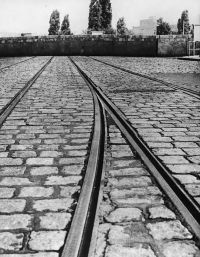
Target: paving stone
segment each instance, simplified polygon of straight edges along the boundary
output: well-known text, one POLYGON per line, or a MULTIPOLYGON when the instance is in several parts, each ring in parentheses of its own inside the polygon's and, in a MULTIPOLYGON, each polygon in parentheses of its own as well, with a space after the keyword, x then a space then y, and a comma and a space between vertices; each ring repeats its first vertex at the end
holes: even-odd
POLYGON ((31 225, 32 216, 27 214, 14 214, 12 215, 0 215, 0 230, 9 230, 24 229, 29 230, 31 225))
POLYGON ((71 149, 69 152, 68 150, 68 155, 71 156, 86 156, 87 152, 86 150, 77 150, 79 151, 74 150, 72 151, 71 149))
POLYGON ((189 184, 185 185, 186 190, 193 196, 200 196, 200 184, 192 185, 194 184, 189 184))
POLYGON ((179 155, 183 156, 186 155, 181 149, 177 148, 159 148, 157 149, 153 149, 153 152, 157 155, 179 155))
POLYGON ((59 164, 63 165, 78 164, 84 164, 84 162, 85 158, 81 157, 78 157, 74 158, 60 158, 59 163, 59 164))
POLYGON ((62 148, 65 150, 78 150, 87 149, 87 145, 85 144, 81 145, 66 145, 62 148))
POLYGON ((0 158, 0 166, 15 166, 15 165, 17 166, 22 165, 23 162, 22 159, 18 158, 0 158))
POLYGON ((74 201, 73 199, 65 198, 61 199, 57 199, 43 200, 35 200, 33 203, 33 209, 37 210, 38 211, 47 211, 45 210, 54 211, 65 211, 69 209, 72 205, 74 201))
POLYGON ((109 179, 109 185, 110 183, 113 187, 122 188, 137 187, 148 186, 152 184, 150 177, 144 176, 142 177, 125 178, 118 178, 120 179, 113 178, 109 179))
POLYGON ((3 187, 5 188, 0 188, 0 198, 12 198, 14 194, 15 190, 15 188, 9 188, 3 187))
POLYGON ((200 155, 200 148, 184 148, 183 150, 189 155, 200 155))
POLYGON ((193 163, 200 164, 200 156, 194 156, 190 157, 187 157, 188 160, 193 163))
POLYGON ((53 165, 53 158, 28 158, 26 162, 27 165, 36 165, 34 166, 41 165, 53 165))
POLYGON ((125 208, 132 207, 136 207, 150 205, 155 205, 162 204, 164 203, 163 199, 159 196, 153 196, 151 195, 147 196, 143 195, 139 196, 137 195, 127 199, 114 199, 113 202, 119 207, 125 208))
POLYGON ((59 146, 57 145, 43 145, 41 144, 37 146, 37 149, 41 151, 42 150, 51 151, 58 150, 59 146))
POLYGON ((143 140, 146 142, 166 142, 166 143, 174 141, 169 137, 143 137, 143 140))
POLYGON ((60 194, 62 197, 71 198, 71 196, 75 193, 76 193, 80 191, 80 186, 68 186, 64 187, 66 186, 61 186, 60 189, 60 194))
POLYGON ((1 254, 2 257, 59 257, 59 254, 55 252, 48 252, 50 251, 46 252, 34 253, 33 254, 29 253, 30 254, 1 254))
POLYGON ((113 165, 114 169, 116 166, 116 168, 127 167, 135 167, 140 166, 141 168, 141 162, 137 160, 115 160, 117 161, 113 161, 113 165))
POLYGON ((0 249, 6 250, 17 251, 18 251, 22 248, 23 240, 24 235, 21 233, 15 234, 7 232, 2 232, 4 233, 0 233, 0 249))
POLYGON ((69 223, 71 219, 71 214, 67 213, 46 213, 44 216, 40 216, 40 227, 41 229, 56 230, 62 230, 66 228, 66 227, 69 223))
POLYGON ((160 218, 167 219, 176 219, 176 216, 171 210, 164 206, 158 206, 150 208, 149 209, 150 216, 148 216, 152 219, 160 218))
POLYGON ((132 221, 138 221, 142 219, 142 211, 140 209, 136 208, 118 208, 113 211, 106 217, 104 218, 109 222, 114 223, 118 223, 132 221))
POLYGON ((160 190, 156 187, 152 186, 147 186, 149 187, 142 187, 126 189, 116 189, 116 188, 111 190, 110 195, 112 199, 116 199, 115 198, 119 199, 124 198, 124 199, 133 197, 137 195, 144 195, 142 196, 151 195, 160 195, 162 194, 160 190))
POLYGON ((111 154, 112 157, 114 158, 118 158, 129 157, 133 156, 133 153, 130 151, 124 151, 120 150, 122 151, 113 151, 111 154))
POLYGON ((122 176, 120 177, 127 176, 136 176, 149 175, 149 173, 143 168, 139 168, 135 167, 137 168, 127 168, 115 170, 109 170, 109 175, 113 177, 122 176))
POLYGON ((54 189, 51 187, 23 187, 20 192, 19 197, 43 197, 47 198, 53 194, 54 193, 54 189))
POLYGON ((173 148, 173 145, 170 143, 165 143, 161 142, 163 143, 159 142, 146 142, 147 145, 151 148, 173 148))
POLYGON ((12 153, 12 157, 18 157, 23 158, 36 157, 36 152, 32 151, 14 151, 16 152, 12 153))
POLYGON ((65 176, 67 177, 59 176, 48 176, 46 180, 45 185, 63 185, 78 184, 79 182, 82 178, 81 176, 65 176))
POLYGON ((108 243, 111 245, 118 245, 130 247, 133 243, 140 242, 149 242, 151 241, 151 237, 148 233, 147 229, 145 228, 144 224, 136 222, 132 222, 131 224, 123 226, 116 225, 111 227, 111 228, 108 235, 108 243))
POLYGON ((1 199, 0 202, 0 213, 5 213, 22 212, 24 210, 26 203, 26 201, 25 200, 9 199, 1 199))
POLYGON ((185 157, 179 156, 174 156, 170 155, 172 156, 159 156, 160 159, 166 164, 186 164, 188 163, 189 165, 189 161, 184 158, 185 157))
POLYGON ((47 144, 54 144, 52 145, 57 144, 67 144, 67 140, 65 139, 60 139, 62 138, 58 139, 60 138, 56 139, 50 139, 44 140, 44 143, 47 144))
POLYGON ((4 177, 0 182, 0 186, 7 186, 22 185, 30 185, 34 184, 33 182, 29 181, 29 179, 28 178, 12 177, 4 177))
POLYGON ((4 158, 8 157, 8 152, 0 152, 0 158, 4 158))
POLYGON ((192 237, 192 236, 188 230, 177 220, 173 221, 166 221, 154 223, 150 224, 152 223, 147 224, 147 228, 149 229, 150 233, 153 237, 155 240, 174 239, 191 239, 192 237))
POLYGON ((54 151, 43 151, 40 153, 40 157, 56 157, 63 156, 63 153, 62 152, 54 151))
POLYGON ((174 142, 175 147, 180 148, 195 148, 199 146, 195 143, 193 142, 174 142))
POLYGON ((33 149, 33 145, 11 145, 10 148, 10 150, 14 150, 15 151, 20 150, 18 151, 32 150, 33 149))
POLYGON ((0 170, 0 176, 16 176, 23 175, 25 171, 26 167, 20 166, 22 167, 1 167, 0 170))
POLYGON ((117 245, 109 246, 108 246, 106 250, 105 257, 126 257, 156 257, 156 256, 150 246, 140 244, 136 244, 131 247, 122 247, 117 245))
POLYGON ((189 257, 198 256, 200 253, 198 249, 193 242, 177 241, 172 241, 174 242, 169 242, 164 244, 163 247, 163 253, 165 257, 174 257, 174 256, 189 257))
POLYGON ((43 166, 41 167, 37 167, 31 168, 30 173, 33 176, 39 176, 37 175, 41 176, 46 175, 57 174, 58 172, 58 168, 56 167, 52 167, 46 166, 48 167, 43 166))
POLYGON ((63 246, 66 233, 65 231, 40 231, 38 232, 32 232, 31 235, 30 239, 29 244, 30 249, 35 250, 58 250, 63 246))
POLYGON ((180 136, 176 136, 178 137, 173 137, 173 138, 176 142, 180 141, 185 142, 196 142, 200 140, 198 137, 186 136, 182 137, 180 136))
POLYGON ((194 164, 186 164, 181 165, 167 165, 172 172, 175 173, 184 173, 182 174, 191 173, 200 173, 200 165, 194 164))
POLYGON ((83 167, 82 165, 70 165, 68 166, 64 166, 61 171, 62 174, 69 175, 80 175, 82 171, 83 167))
POLYGON ((191 183, 195 184, 199 184, 200 182, 197 178, 198 177, 196 177, 192 175, 174 175, 174 177, 178 179, 182 184, 193 184, 191 183))

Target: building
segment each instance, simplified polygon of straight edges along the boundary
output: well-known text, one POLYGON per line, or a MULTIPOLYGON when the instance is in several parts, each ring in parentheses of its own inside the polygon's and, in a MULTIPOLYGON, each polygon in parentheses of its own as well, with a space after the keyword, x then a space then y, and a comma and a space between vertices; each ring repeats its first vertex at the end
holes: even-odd
POLYGON ((133 27, 133 32, 135 35, 150 36, 156 35, 157 21, 154 17, 150 17, 147 19, 140 20, 140 26, 138 27, 133 27))

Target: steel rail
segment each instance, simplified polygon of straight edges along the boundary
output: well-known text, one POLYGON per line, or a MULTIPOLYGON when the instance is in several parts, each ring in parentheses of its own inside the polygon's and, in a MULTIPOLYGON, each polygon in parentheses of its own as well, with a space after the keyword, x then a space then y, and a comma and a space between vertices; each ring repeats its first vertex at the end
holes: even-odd
POLYGON ((1 109, 0 114, 0 127, 2 126, 4 122, 15 107, 26 93, 35 82, 41 74, 50 63, 52 61, 53 57, 51 57, 41 69, 27 82, 23 88, 19 90, 13 98, 1 109))
POLYGON ((174 89, 183 91, 183 92, 200 100, 200 93, 194 90, 185 88, 180 86, 175 85, 171 83, 164 81, 160 79, 155 78, 148 75, 143 74, 136 72, 134 72, 130 70, 124 68, 101 60, 99 60, 93 57, 88 57, 98 62, 114 68, 118 69, 127 73, 141 77, 157 82, 161 83, 174 89))
POLYGON ((27 61, 32 59, 37 58, 35 56, 33 57, 31 57, 27 59, 17 62, 7 66, 2 67, 2 69, 0 66, 0 71, 5 70, 3 69, 7 69, 13 66, 15 66, 19 64, 27 61))
POLYGON ((103 103, 105 108, 131 145, 136 151, 145 164, 148 168, 150 172, 157 182, 162 191, 166 194, 175 206, 186 222, 192 230, 196 237, 200 240, 200 209, 199 205, 182 187, 175 179, 170 172, 154 154, 140 137, 137 132, 129 123, 124 115, 112 102, 95 84, 81 69, 73 60, 72 61, 84 78, 94 89, 96 93, 103 103))
POLYGON ((101 176, 103 167, 104 151, 104 144, 105 138, 104 125, 103 110, 96 95, 92 90, 95 112, 94 116, 95 120, 94 126, 94 130, 90 152, 90 154, 82 187, 77 206, 73 217, 71 226, 62 252, 61 257, 84 257, 88 256, 90 247, 90 243, 92 235, 93 227, 95 219, 95 215, 98 203, 98 198, 101 181, 101 176))

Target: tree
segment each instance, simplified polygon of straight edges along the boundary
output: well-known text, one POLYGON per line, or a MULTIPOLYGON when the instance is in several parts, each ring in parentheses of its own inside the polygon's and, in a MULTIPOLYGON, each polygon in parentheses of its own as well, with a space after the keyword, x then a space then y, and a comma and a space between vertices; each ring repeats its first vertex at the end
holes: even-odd
POLYGON ((58 11, 56 10, 54 10, 51 15, 50 18, 49 22, 50 26, 48 31, 49 33, 49 35, 57 35, 59 34, 60 22, 60 15, 58 11))
POLYGON ((188 10, 184 10, 181 15, 181 18, 178 19, 177 26, 178 30, 178 34, 189 34, 190 30, 189 18, 188 14, 188 10))
POLYGON ((65 15, 61 26, 61 34, 64 35, 70 35, 71 34, 70 25, 69 19, 69 15, 67 15, 69 14, 65 15))
POLYGON ((112 9, 110 0, 100 0, 101 10, 102 8, 101 19, 101 26, 104 31, 105 29, 105 31, 110 29, 111 28, 112 14, 112 9))
POLYGON ((101 24, 102 26, 102 20, 101 16, 102 12, 101 4, 100 4, 99 0, 91 0, 89 13, 89 20, 88 29, 93 30, 94 30, 98 31, 102 29, 101 24))
POLYGON ((117 23, 117 34, 121 36, 123 36, 127 34, 127 30, 125 22, 124 17, 121 18, 120 17, 117 23))
POLYGON ((163 21, 163 18, 159 18, 157 21, 158 26, 157 27, 157 35, 167 35, 171 33, 171 29, 170 25, 166 22, 163 21))

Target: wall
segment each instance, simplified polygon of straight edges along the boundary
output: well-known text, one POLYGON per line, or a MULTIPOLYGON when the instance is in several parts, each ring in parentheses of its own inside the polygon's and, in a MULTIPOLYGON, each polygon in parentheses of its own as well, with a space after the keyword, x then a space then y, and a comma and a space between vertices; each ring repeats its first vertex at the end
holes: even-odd
POLYGON ((160 57, 165 56, 174 57, 187 55, 188 36, 176 35, 169 35, 153 36, 143 37, 145 36, 134 36, 121 38, 116 36, 109 35, 97 36, 88 35, 84 36, 58 36, 26 37, 4 38, 0 38, 0 56, 21 56, 44 55, 69 55, 114 56, 145 56, 149 57, 160 56, 160 57))
POLYGON ((186 34, 185 36, 181 35, 159 35, 161 36, 157 36, 158 44, 158 50, 157 55, 160 56, 166 56, 171 57, 184 56, 188 55, 187 49, 188 47, 188 37, 186 34))
POLYGON ((57 36, 27 37, 5 38, 0 38, 0 56, 21 56, 44 55, 94 55, 127 56, 156 56, 157 50, 156 37, 137 37, 121 38, 114 36, 105 35, 101 36, 91 36, 57 36))

